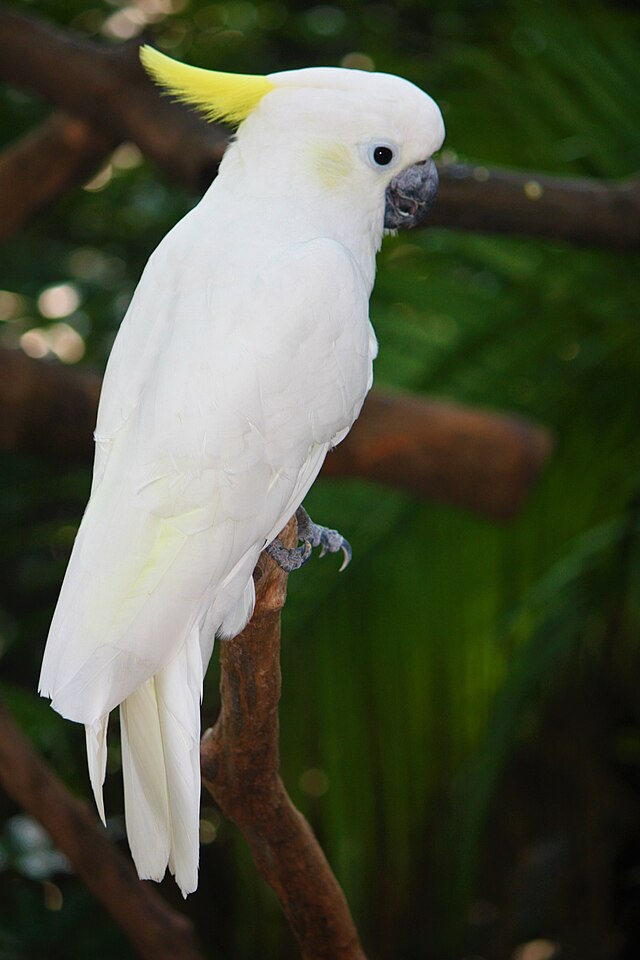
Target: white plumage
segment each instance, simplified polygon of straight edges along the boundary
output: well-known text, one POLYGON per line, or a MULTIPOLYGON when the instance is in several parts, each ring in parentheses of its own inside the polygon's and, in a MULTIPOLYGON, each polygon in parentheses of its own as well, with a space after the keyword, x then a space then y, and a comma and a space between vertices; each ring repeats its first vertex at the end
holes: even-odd
POLYGON ((160 880, 168 864, 185 896, 196 888, 198 856, 200 702, 203 678, 216 635, 235 636, 250 618, 254 601, 252 573, 259 554, 297 509, 317 475, 327 451, 349 432, 371 384, 376 342, 367 314, 376 254, 382 235, 385 188, 396 172, 431 155, 443 140, 439 110, 425 94, 399 78, 326 68, 273 75, 226 154, 218 176, 200 204, 169 233, 148 262, 109 358, 98 414, 93 491, 79 531, 50 630, 40 681, 41 692, 63 716, 86 725, 90 779, 102 819, 108 715, 120 705, 126 821, 131 850, 140 876, 160 880), (369 151, 378 139, 398 152, 391 169, 375 169, 369 151))

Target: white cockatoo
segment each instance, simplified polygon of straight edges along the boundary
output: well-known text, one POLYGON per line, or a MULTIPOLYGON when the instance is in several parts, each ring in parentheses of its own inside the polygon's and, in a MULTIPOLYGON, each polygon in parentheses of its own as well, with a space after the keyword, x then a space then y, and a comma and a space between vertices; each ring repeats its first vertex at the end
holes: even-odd
POLYGON ((287 553, 275 537, 300 506, 330 449, 346 437, 371 386, 376 340, 367 312, 383 230, 418 220, 433 198, 438 183, 431 155, 441 146, 444 130, 440 111, 429 95, 397 76, 334 68, 309 68, 263 76, 231 75, 190 67, 145 46, 141 56, 146 69, 167 91, 217 119, 240 125, 212 185, 200 203, 170 231, 149 260, 116 339, 105 374, 95 433, 96 453, 91 496, 78 533, 48 637, 39 690, 65 718, 85 724, 90 780, 102 820, 108 714, 120 706, 126 827, 139 877, 161 880, 168 865, 184 895, 197 889, 200 785, 199 746, 202 683, 216 637, 236 636, 249 620, 254 602, 253 570, 260 553, 268 545, 282 565, 300 566, 312 544, 349 551, 345 540, 301 517, 304 546, 287 553))

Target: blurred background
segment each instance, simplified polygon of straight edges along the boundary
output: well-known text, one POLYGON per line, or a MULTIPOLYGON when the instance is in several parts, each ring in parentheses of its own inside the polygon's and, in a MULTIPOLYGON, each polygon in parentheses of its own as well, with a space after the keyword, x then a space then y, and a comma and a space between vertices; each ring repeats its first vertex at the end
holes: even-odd
MULTIPOLYGON (((371 958, 486 960, 631 960, 640 956, 640 504, 638 262, 635 254, 519 238, 427 229, 385 240, 371 312, 380 343, 376 383, 528 416, 553 430, 557 445, 522 513, 504 524, 364 482, 321 480, 306 501, 312 516, 348 535, 356 554, 348 572, 338 578, 335 559, 316 560, 290 579, 283 638, 282 773, 294 801, 310 819, 345 891, 371 958)), ((640 17, 633 4, 484 0, 308 5, 267 0, 94 0, 35 0, 17 6, 105 43, 133 40, 143 32, 171 56, 216 69, 262 73, 308 65, 340 65, 399 73, 427 89, 443 108, 448 133, 442 159, 598 178, 625 178, 640 168, 640 17)), ((198 199, 153 169, 134 146, 125 143, 82 189, 73 190, 0 251, 0 343, 36 357, 100 371, 144 264, 161 237, 198 199)), ((58 718, 36 694, 40 659, 54 603, 89 487, 90 470, 4 452, 0 456, 0 689, 15 718, 73 791, 87 797, 83 730, 58 718)), ((132 950, 36 824, 0 792, 0 958, 126 958, 132 950)), ((241 837, 203 797, 201 885, 185 904, 209 958, 289 958, 298 955, 274 896, 258 876, 241 837)), ((49 114, 45 102, 7 85, 0 92, 0 137, 6 145, 49 114)), ((106 789, 110 833, 124 843, 118 738, 112 738, 106 789)), ((216 718, 218 698, 215 654, 203 704, 205 725, 216 718)), ((163 891, 176 906, 180 896, 170 880, 163 891)))

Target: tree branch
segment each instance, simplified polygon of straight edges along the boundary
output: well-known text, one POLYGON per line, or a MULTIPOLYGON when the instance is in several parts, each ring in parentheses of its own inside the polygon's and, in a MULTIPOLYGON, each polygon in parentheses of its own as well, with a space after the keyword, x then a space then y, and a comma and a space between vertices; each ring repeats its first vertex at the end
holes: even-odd
MULTIPOLYGON (((280 615, 286 596, 287 575, 263 553, 254 573, 256 588, 256 608, 250 622, 240 636, 220 644, 221 682, 221 713, 214 727, 204 734, 201 745, 203 782, 226 817, 235 822, 249 844, 259 871, 275 892, 304 957, 308 960, 365 960, 345 897, 308 823, 292 803, 279 776, 278 707, 281 686, 280 659, 280 615)), ((280 536, 287 547, 295 544, 297 529, 294 518, 280 536)))
POLYGON ((61 29, 31 15, 20 14, 6 8, 0 8, 0 78, 21 88, 28 89, 81 118, 98 130, 104 131, 118 142, 126 140, 135 142, 146 155, 170 176, 201 192, 211 183, 226 145, 229 132, 214 124, 206 123, 196 114, 161 94, 157 86, 147 76, 138 59, 139 42, 107 45, 96 43, 70 31, 61 29))
POLYGON ((0 418, 0 449, 38 454, 60 461, 90 461, 93 455, 93 434, 101 385, 98 375, 86 371, 66 368, 59 364, 33 360, 20 351, 0 348, 0 408, 3 412, 0 418))
MULTIPOLYGON (((362 413, 348 437, 326 459, 322 476, 356 477, 464 507, 495 519, 509 519, 519 511, 553 448, 550 431, 521 418, 426 399, 420 396, 375 390, 368 396, 362 413)), ((100 377, 88 372, 28 358, 22 352, 0 349, 0 449, 29 452, 64 461, 89 461, 93 454, 92 438, 100 389, 100 377)))
POLYGON ((118 143, 109 133, 102 132, 82 120, 61 112, 55 112, 46 122, 6 149, 0 156, 0 242, 14 234, 46 206, 69 189, 84 182, 118 143))
POLYGON ((1 702, 0 704, 0 783, 17 804, 41 823, 58 849, 65 854, 86 886, 101 902, 121 928, 139 955, 147 960, 201 960, 190 921, 172 909, 151 885, 140 882, 130 861, 116 849, 103 830, 97 827, 85 804, 75 799, 35 751, 1 702))
MULTIPOLYGON (((162 96, 141 68, 137 53, 138 42, 103 45, 53 26, 41 19, 0 8, 0 77, 15 85, 32 91, 61 106, 117 140, 131 140, 170 177, 201 193, 214 178, 228 135, 221 127, 208 123, 182 105, 162 96)), ((496 233, 514 233, 597 246, 636 250, 640 243, 640 179, 616 182, 554 177, 540 174, 461 165, 440 166, 441 186, 439 199, 422 225, 496 233)))
POLYGON ((553 442, 549 430, 520 417, 470 408, 448 402, 431 400, 415 395, 375 390, 367 398, 363 413, 344 442, 325 461, 323 476, 347 476, 380 482, 427 498, 456 504, 495 519, 508 520, 516 514, 531 490, 552 450, 553 442))
POLYGON ((440 187, 438 198, 423 225, 504 234, 521 234, 588 245, 632 249, 640 247, 640 179, 636 178, 619 182, 557 177, 533 172, 513 171, 467 165, 445 165, 439 167, 440 187))

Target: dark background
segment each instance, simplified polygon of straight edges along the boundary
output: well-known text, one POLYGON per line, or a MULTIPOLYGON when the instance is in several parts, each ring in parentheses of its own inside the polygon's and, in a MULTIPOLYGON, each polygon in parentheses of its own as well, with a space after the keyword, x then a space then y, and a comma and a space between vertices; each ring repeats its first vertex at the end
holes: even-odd
MULTIPOLYGON (((349 571, 339 578, 335 559, 317 560, 291 579, 285 614, 281 727, 283 777, 295 801, 311 820, 346 892, 368 953, 377 958, 632 960, 640 955, 639 468, 638 420, 640 411, 637 255, 611 250, 435 229, 385 240, 371 312, 381 345, 375 382, 526 415, 554 429, 557 448, 520 517, 506 525, 358 481, 320 481, 306 502, 313 516, 347 534, 356 554, 349 571)), ((600 178, 624 178, 640 168, 640 17, 632 4, 463 0, 308 6, 275 2, 171 0, 37 1, 17 5, 107 43, 136 38, 144 28, 162 50, 189 63, 255 74, 321 63, 397 72, 424 87, 441 105, 448 131, 442 159, 600 178)), ((0 342, 31 354, 101 369, 145 261, 164 233, 197 199, 152 169, 133 146, 124 145, 92 183, 68 195, 0 250, 0 342)), ((89 471, 4 452, 0 457, 0 669, 2 695, 18 721, 73 791, 87 796, 83 731, 56 716, 35 693, 44 638, 89 485, 89 471)), ((30 819, 0 795, 0 958, 129 956, 129 946, 30 819)), ((204 798, 201 886, 182 908, 193 917, 208 958, 284 958, 297 955, 272 894, 258 877, 242 840, 204 798)), ((0 138, 7 144, 47 115, 47 104, 7 86, 0 93, 0 138)), ((109 829, 123 837, 120 759, 113 737, 106 788, 109 829)), ((214 655, 204 706, 205 724, 216 718, 217 681, 214 655)), ((172 882, 165 882, 166 897, 182 904, 172 882)))

